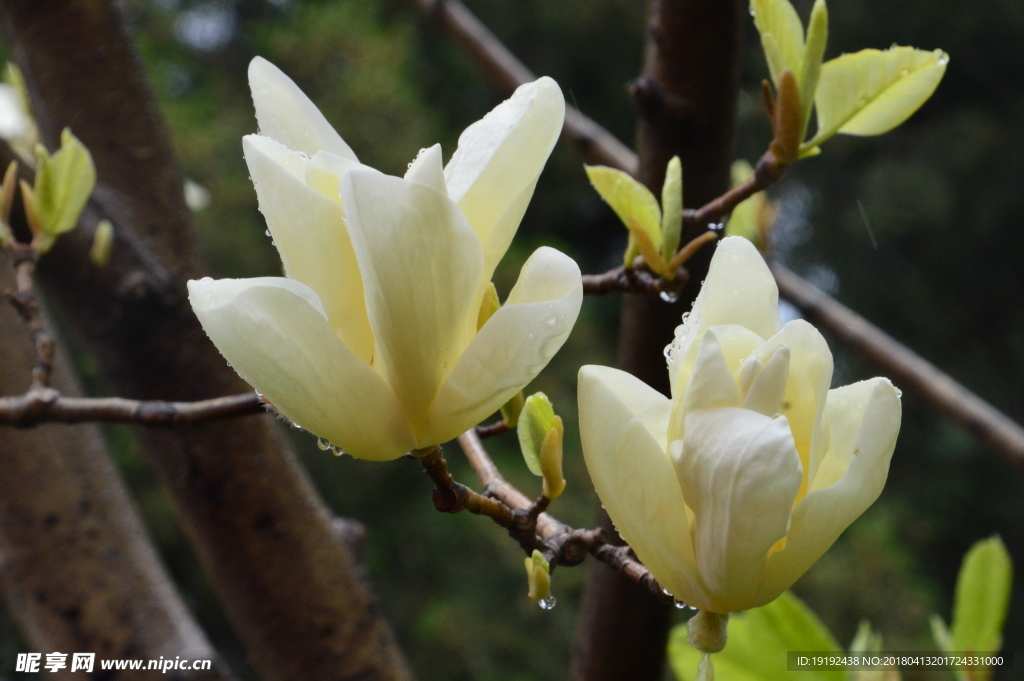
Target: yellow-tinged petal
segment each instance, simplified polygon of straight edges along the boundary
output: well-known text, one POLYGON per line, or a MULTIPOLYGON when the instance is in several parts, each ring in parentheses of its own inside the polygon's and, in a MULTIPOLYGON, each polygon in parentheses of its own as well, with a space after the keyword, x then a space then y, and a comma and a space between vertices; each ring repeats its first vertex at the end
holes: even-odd
POLYGON ((796 505, 785 547, 770 557, 769 574, 754 605, 766 604, 790 586, 832 545, 842 532, 876 500, 884 486, 901 421, 901 406, 898 392, 886 378, 876 378, 829 391, 825 407, 825 419, 830 432, 829 453, 819 469, 811 487, 812 491, 796 505), (823 487, 838 476, 845 465, 845 470, 835 482, 823 487))
POLYGON ((887 50, 867 49, 856 53, 843 55, 824 64, 821 70, 815 101, 817 113, 818 129, 813 140, 803 146, 813 147, 837 133, 856 135, 876 135, 889 131, 910 117, 932 94, 943 77, 949 56, 939 49, 932 52, 897 46, 887 50))
POLYGON ((744 398, 743 408, 754 411, 766 416, 772 416, 783 411, 784 396, 786 391, 790 364, 791 354, 789 348, 784 345, 775 350, 769 359, 763 363, 763 367, 752 382, 744 398))
POLYGON ((329 198, 340 201, 340 181, 342 176, 350 170, 367 167, 356 161, 325 151, 319 151, 305 164, 305 183, 329 198))
POLYGON ((670 431, 670 439, 679 440, 684 438, 684 427, 686 416, 696 410, 723 407, 739 407, 742 403, 742 397, 714 330, 709 329, 704 335, 698 348, 693 369, 681 399, 675 402, 670 431))
POLYGON ((522 219, 538 178, 561 132, 565 108, 561 91, 556 82, 547 76, 520 86, 513 95, 460 134, 458 147, 444 171, 449 195, 459 206, 478 236, 485 253, 484 279, 488 280, 507 249, 522 219))
MULTIPOLYGON (((473 307, 482 276, 483 256, 478 240, 459 208, 449 199, 427 186, 367 170, 352 170, 343 176, 341 194, 346 222, 364 284, 367 311, 383 370, 419 439, 423 437, 431 407, 440 388, 462 353, 463 326, 476 322, 478 309, 473 307)), ((503 397, 502 403, 514 394, 515 389, 503 397)))
POLYGON ((235 370, 288 419, 357 457, 372 460, 387 460, 399 457, 416 445, 400 406, 386 382, 334 334, 314 290, 291 279, 269 277, 238 280, 204 280, 188 282, 190 302, 206 333, 235 370))
POLYGON ((736 325, 744 327, 762 338, 770 338, 780 331, 781 325, 778 309, 778 292, 773 276, 755 246, 742 237, 727 237, 719 242, 704 284, 691 312, 677 329, 670 353, 669 368, 673 394, 680 387, 679 380, 680 370, 692 348, 708 328, 720 325, 736 325))
POLYGON ((705 609, 713 604, 702 584, 697 571, 683 497, 670 460, 644 422, 630 410, 630 405, 651 405, 650 388, 621 371, 601 366, 585 366, 580 369, 578 390, 581 441, 587 467, 596 490, 615 527, 662 586, 683 602, 705 609))
POLYGON ((767 341, 757 352, 759 359, 767 363, 769 356, 787 346, 791 354, 784 398, 780 412, 787 417, 797 449, 800 453, 804 471, 812 475, 828 446, 828 434, 823 427, 822 414, 832 377, 833 359, 827 343, 819 331, 805 320, 798 319, 789 322, 777 335, 767 341))
MULTIPOLYGON (((307 162, 302 155, 267 137, 251 135, 243 138, 243 148, 250 175, 255 186, 261 209, 281 258, 287 276, 308 286, 318 293, 332 328, 354 353, 368 363, 373 359, 374 339, 365 307, 363 286, 352 245, 345 225, 341 202, 306 185, 307 162)), ((323 153, 317 157, 326 162, 323 153)))
POLYGON ((439 143, 431 147, 422 149, 416 158, 410 165, 404 177, 406 180, 419 183, 429 187, 446 197, 448 196, 445 181, 441 147, 439 143))
POLYGON ((320 111, 292 80, 277 67, 261 57, 256 57, 250 62, 248 73, 250 88, 255 108, 260 134, 272 138, 294 150, 302 152, 310 157, 322 150, 356 161, 357 157, 348 145, 327 121, 320 111))
POLYGON ((425 438, 431 441, 443 442, 463 432, 494 412, 536 377, 566 340, 577 318, 582 302, 582 281, 579 267, 571 258, 549 247, 541 247, 527 260, 514 287, 504 305, 492 315, 469 344, 441 388, 431 413, 429 430, 425 438))
POLYGON ((785 417, 769 417, 745 409, 719 408, 691 412, 686 418, 684 441, 671 443, 678 478, 686 504, 694 511, 695 525, 693 538, 697 564, 712 601, 711 607, 704 609, 723 614, 753 606, 766 573, 768 550, 788 532, 791 509, 802 480, 801 464, 785 417))

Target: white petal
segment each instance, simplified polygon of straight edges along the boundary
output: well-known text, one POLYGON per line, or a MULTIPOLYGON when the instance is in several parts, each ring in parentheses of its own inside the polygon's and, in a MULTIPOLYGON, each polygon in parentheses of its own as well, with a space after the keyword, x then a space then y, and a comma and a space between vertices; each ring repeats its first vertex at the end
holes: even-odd
POLYGON ((256 113, 260 134, 270 137, 294 150, 299 151, 311 156, 322 150, 356 161, 356 155, 327 121, 319 110, 288 76, 275 66, 261 57, 255 57, 249 65, 248 76, 256 113))
POLYGON ((876 378, 830 391, 826 404, 826 417, 831 433, 831 444, 826 461, 834 458, 835 462, 823 463, 814 482, 814 490, 799 502, 794 509, 792 524, 784 549, 770 557, 769 575, 756 604, 767 603, 789 587, 831 546, 844 530, 876 500, 884 486, 901 421, 901 406, 898 392, 886 378, 876 378), (845 471, 836 482, 824 487, 843 467, 845 471))
POLYGON ((305 183, 327 197, 340 202, 340 178, 351 169, 367 168, 356 161, 324 151, 319 151, 307 162, 305 169, 305 183))
POLYGON ((684 498, 695 515, 694 547, 700 573, 714 600, 713 612, 724 613, 751 607, 764 580, 768 550, 787 533, 792 506, 802 479, 801 465, 785 417, 772 418, 745 409, 724 408, 695 411, 686 416, 686 440, 673 453, 677 459, 676 469, 684 498))
POLYGON ((462 133, 458 148, 445 170, 449 196, 457 202, 478 235, 486 257, 484 275, 487 280, 510 243, 528 204, 537 180, 562 129, 564 118, 564 101, 557 83, 548 77, 543 77, 534 82, 520 86, 512 96, 462 133))
POLYGON ((760 254, 750 241, 742 237, 728 237, 720 241, 711 262, 708 274, 691 312, 677 329, 672 352, 673 361, 669 363, 672 384, 676 385, 680 365, 684 360, 691 345, 700 338, 705 330, 714 326, 735 324, 746 328, 763 338, 770 338, 780 331, 781 325, 778 309, 778 290, 772 275, 760 254))
POLYGON ((397 458, 414 446, 414 440, 397 400, 384 380, 337 337, 328 324, 314 292, 302 284, 282 277, 236 280, 213 280, 189 281, 190 302, 206 333, 235 370, 281 413, 295 423, 362 459, 384 460, 397 458))
MULTIPOLYGON (((825 401, 831 382, 833 367, 833 359, 827 343, 818 330, 806 321, 798 319, 790 322, 774 337, 768 340, 756 353, 763 361, 783 346, 788 347, 791 354, 787 383, 781 413, 788 418, 797 449, 800 453, 807 479, 811 479, 821 458, 827 450, 828 434, 823 427, 822 418, 825 401)), ((801 498, 806 491, 806 485, 800 494, 801 498)))
POLYGON ((446 197, 448 197, 442 161, 442 153, 440 144, 436 144, 431 147, 422 149, 405 174, 404 179, 426 185, 446 197))
POLYGON ((618 531, 664 588, 668 589, 676 598, 702 609, 713 605, 697 573, 684 501, 670 461, 642 418, 632 412, 629 406, 639 405, 647 409, 652 397, 632 388, 631 383, 616 370, 597 366, 585 366, 580 369, 578 389, 581 443, 588 470, 600 499, 618 531), (626 394, 618 393, 625 386, 626 394))
POLYGON ((781 345, 770 357, 751 385, 744 399, 743 407, 767 416, 782 412, 783 402, 787 384, 791 354, 789 348, 781 345))
POLYGON ((467 316, 479 312, 471 307, 480 287, 483 258, 478 240, 455 203, 424 185, 366 170, 352 170, 343 177, 341 192, 347 224, 364 282, 367 310, 385 375, 406 412, 418 439, 424 435, 429 412, 440 388, 464 349, 461 343, 467 316))
POLYGON ((742 403, 742 397, 719 342, 716 330, 709 329, 704 334, 703 338, 695 349, 696 353, 693 369, 681 399, 675 400, 669 430, 669 441, 684 439, 685 417, 692 411, 720 407, 739 407, 742 403))
POLYGON ((267 137, 250 135, 243 138, 244 155, 259 199, 260 207, 281 257, 287 276, 305 284, 318 293, 332 327, 349 348, 367 363, 373 359, 374 341, 365 306, 362 281, 347 230, 340 201, 328 197, 306 185, 307 163, 300 155, 267 137))
POLYGON ((582 302, 582 282, 579 267, 572 259, 552 248, 541 247, 527 260, 507 301, 487 322, 468 345, 441 389, 431 415, 426 441, 444 442, 466 430, 501 407, 504 403, 535 378, 566 340, 577 318, 582 302))

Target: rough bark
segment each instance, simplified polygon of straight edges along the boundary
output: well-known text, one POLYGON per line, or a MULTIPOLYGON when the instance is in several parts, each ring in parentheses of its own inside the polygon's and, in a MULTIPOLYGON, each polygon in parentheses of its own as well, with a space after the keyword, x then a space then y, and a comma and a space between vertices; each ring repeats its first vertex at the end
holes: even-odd
MULTIPOLYGON (((728 190, 730 161, 735 133, 742 23, 745 4, 744 0, 651 0, 643 74, 629 87, 639 114, 637 146, 640 161, 638 178, 659 197, 667 162, 678 154, 684 168, 684 205, 691 209, 702 205, 728 190)), ((667 637, 671 621, 671 607, 659 603, 641 588, 599 563, 591 566, 582 609, 573 672, 576 681, 656 681, 662 678, 667 637)), ((704 278, 712 249, 705 248, 687 264, 691 277, 673 305, 651 295, 624 295, 619 341, 618 366, 667 394, 669 387, 663 351, 685 311, 689 310, 704 278)), ((600 525, 612 529, 607 515, 601 511, 600 525)), ((684 243, 696 235, 684 233, 684 243)))
MULTIPOLYGON (((52 425, 30 430, 4 429, 0 436, 0 585, 9 608, 31 650, 39 652, 95 652, 98 659, 125 658, 215 660, 217 656, 174 588, 145 531, 117 469, 109 457, 98 425, 52 425)), ((21 320, 10 305, 0 303, 0 395, 21 392, 27 387, 36 355, 21 320)), ((81 393, 65 353, 58 349, 51 384, 69 396, 81 393)), ((173 678, 212 681, 227 677, 216 669, 202 672, 173 672, 173 678)), ((13 277, 5 257, 0 256, 0 291, 13 288, 13 277)), ((117 671, 110 679, 127 680, 153 676, 151 672, 117 671)), ((81 672, 70 673, 70 656, 67 667, 54 678, 81 678, 81 672)))
MULTIPOLYGON (((45 142, 53 148, 63 127, 68 125, 93 153, 99 177, 90 212, 78 230, 63 237, 39 268, 46 288, 97 356, 105 376, 120 395, 143 399, 194 400, 241 392, 247 389, 206 338, 187 303, 185 281, 204 275, 195 229, 183 199, 182 180, 138 55, 116 3, 109 0, 10 0, 2 3, 0 15, 9 48, 28 80, 32 104, 45 142), (86 257, 94 222, 101 214, 113 221, 116 236, 110 264, 98 271, 86 257)), ((173 430, 139 429, 140 438, 257 672, 266 680, 408 679, 409 671, 359 569, 300 464, 269 416, 254 416, 241 420, 173 430)))

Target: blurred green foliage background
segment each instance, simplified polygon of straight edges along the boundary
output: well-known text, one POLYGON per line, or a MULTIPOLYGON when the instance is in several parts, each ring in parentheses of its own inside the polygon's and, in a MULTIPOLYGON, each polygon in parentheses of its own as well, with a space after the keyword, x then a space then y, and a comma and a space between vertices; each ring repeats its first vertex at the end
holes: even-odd
MULTIPOLYGON (((771 193, 781 208, 774 246, 776 257, 913 348, 1017 420, 1024 419, 1024 111, 1024 6, 1017 0, 832 0, 829 59, 843 52, 895 43, 948 51, 951 65, 936 95, 906 125, 880 138, 834 138, 820 157, 802 162, 771 193)), ((208 190, 210 203, 197 214, 213 275, 226 276, 278 275, 280 265, 262 221, 241 153, 240 136, 257 131, 245 70, 255 54, 275 62, 305 90, 366 164, 400 175, 419 149, 440 140, 448 159, 461 130, 504 98, 459 48, 400 0, 128 0, 126 5, 185 174, 208 190)), ((525 681, 566 678, 586 568, 558 570, 553 577, 559 607, 546 613, 527 600, 521 552, 494 524, 468 514, 446 517, 431 508, 429 484, 412 462, 370 463, 320 452, 309 434, 293 439, 331 508, 369 528, 369 564, 383 607, 421 680, 525 681)), ((846 646, 864 617, 884 633, 888 649, 932 649, 926 619, 932 611, 948 617, 956 571, 963 553, 975 540, 998 532, 1024 574, 1024 476, 907 392, 903 428, 884 495, 795 587, 846 646)), ((556 77, 568 99, 629 144, 634 135, 634 116, 624 87, 640 70, 646 6, 645 0, 468 0, 467 4, 536 72, 556 77)), ((600 272, 620 262, 626 232, 587 184, 578 154, 560 145, 551 158, 517 238, 495 279, 504 297, 531 250, 546 243, 574 255, 585 272, 600 272)), ((588 299, 576 328, 563 350, 530 389, 547 392, 566 422, 566 493, 551 510, 572 525, 589 525, 598 504, 580 456, 575 409, 575 371, 584 363, 613 364, 619 300, 612 296, 588 299)), ((210 637, 242 679, 255 678, 129 428, 111 427, 106 431, 162 554, 210 637)), ((767 72, 751 21, 746 38, 737 158, 757 159, 770 139, 758 88, 767 72)), ((511 435, 488 444, 507 477, 529 494, 539 491, 539 480, 529 475, 511 435)), ((1018 577, 1004 639, 1006 649, 1024 652, 1024 580, 1018 577)), ((874 375, 872 368, 834 342, 836 386, 874 375)), ((18 648, 13 626, 0 617, 1 658, 18 648)), ((93 392, 104 392, 89 356, 79 362, 93 392)), ((455 447, 448 448, 457 478, 475 483, 455 447)), ((796 0, 804 18, 812 2, 796 0)))

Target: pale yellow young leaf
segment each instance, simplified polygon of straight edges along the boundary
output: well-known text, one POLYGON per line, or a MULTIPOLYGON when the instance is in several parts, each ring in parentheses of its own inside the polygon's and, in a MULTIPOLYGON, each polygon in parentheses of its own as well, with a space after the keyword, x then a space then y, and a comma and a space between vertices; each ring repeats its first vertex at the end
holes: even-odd
POLYGON ((585 166, 588 177, 595 189, 618 216, 624 225, 630 225, 631 221, 645 231, 656 248, 660 249, 662 244, 661 217, 661 210, 655 197, 644 185, 638 182, 625 172, 604 166, 585 166))
POLYGON ((814 139, 803 146, 808 149, 839 133, 862 136, 882 134, 894 128, 906 120, 931 96, 944 74, 949 56, 941 50, 930 52, 909 47, 896 46, 885 51, 870 49, 842 56, 825 63, 822 67, 816 94, 818 130, 814 139))
POLYGON ((48 236, 53 237, 71 230, 76 226, 78 218, 96 183, 96 171, 89 150, 66 128, 61 135, 61 149, 51 156, 41 145, 37 147, 37 169, 34 188, 36 213, 41 231, 48 236))
POLYGON ((804 33, 802 24, 795 9, 789 0, 751 0, 750 9, 756 26, 761 36, 763 46, 773 82, 778 86, 778 78, 782 71, 788 68, 795 74, 801 74, 804 50, 804 33))
POLYGON ((683 214, 683 182, 681 161, 678 156, 674 156, 668 163, 662 191, 662 219, 661 226, 663 238, 662 251, 663 256, 666 261, 671 260, 678 248, 681 234, 683 214))
POLYGON ((828 14, 825 0, 816 0, 813 7, 807 30, 807 38, 803 57, 802 70, 798 75, 798 83, 801 97, 802 113, 801 142, 805 138, 814 104, 814 94, 818 84, 828 36, 828 14))

